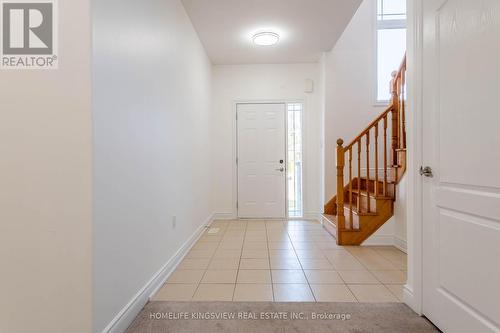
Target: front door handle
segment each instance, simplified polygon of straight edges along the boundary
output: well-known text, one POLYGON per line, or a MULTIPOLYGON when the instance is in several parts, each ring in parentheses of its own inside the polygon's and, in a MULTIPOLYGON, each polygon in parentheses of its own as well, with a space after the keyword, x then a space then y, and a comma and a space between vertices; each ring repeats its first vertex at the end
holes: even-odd
POLYGON ((285 168, 284 170, 284 167, 279 168, 274 170, 277 171, 284 172, 285 168))
POLYGON ((421 176, 423 176, 427 177, 432 178, 433 176, 432 168, 428 166, 425 167, 421 166, 419 171, 421 176))

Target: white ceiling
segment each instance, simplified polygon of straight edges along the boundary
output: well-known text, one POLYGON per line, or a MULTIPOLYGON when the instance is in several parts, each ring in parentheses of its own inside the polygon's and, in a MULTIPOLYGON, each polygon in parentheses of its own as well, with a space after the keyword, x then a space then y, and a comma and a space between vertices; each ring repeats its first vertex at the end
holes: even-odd
POLYGON ((331 50, 354 14, 362 0, 182 0, 185 8, 206 49, 209 56, 214 64, 282 63, 315 62, 319 60, 322 52, 331 50), (270 47, 257 47, 252 42, 252 35, 258 31, 271 29, 281 35, 280 44, 270 47))

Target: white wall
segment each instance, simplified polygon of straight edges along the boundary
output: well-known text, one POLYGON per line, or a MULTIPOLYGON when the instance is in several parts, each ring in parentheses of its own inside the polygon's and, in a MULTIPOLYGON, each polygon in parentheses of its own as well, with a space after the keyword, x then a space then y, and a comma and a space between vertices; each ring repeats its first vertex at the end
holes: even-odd
MULTIPOLYGON (((384 111, 386 106, 375 106, 375 87, 376 63, 375 26, 376 0, 364 0, 334 48, 325 55, 325 91, 326 96, 325 115, 325 198, 326 202, 336 194, 336 173, 335 162, 336 140, 341 137, 346 144, 356 137, 369 123, 384 111)), ((398 185, 395 217, 388 222, 366 242, 373 244, 381 244, 393 239, 395 235, 405 241, 406 237, 405 216, 404 209, 406 201, 406 194, 404 184, 398 185)))
POLYGON ((373 90, 376 71, 374 59, 376 53, 374 41, 374 13, 376 0, 364 0, 334 48, 326 54, 326 101, 325 124, 325 161, 326 199, 330 198, 336 194, 336 180, 335 159, 336 139, 343 138, 346 144, 352 140, 372 120, 384 111, 384 107, 374 106, 373 90))
POLYGON ((235 186, 235 174, 234 137, 235 133, 234 122, 235 113, 234 106, 234 101, 304 100, 305 106, 304 123, 305 127, 304 140, 304 177, 303 182, 304 212, 306 216, 315 217, 322 211, 321 202, 321 153, 320 149, 321 137, 320 129, 321 103, 320 71, 318 64, 281 64, 277 65, 238 65, 214 66, 213 91, 214 119, 214 163, 214 177, 215 209, 219 216, 231 217, 236 215, 235 206, 236 199, 235 186), (311 94, 304 93, 304 82, 307 78, 315 81, 315 91, 311 94))
POLYGON ((90 9, 88 0, 59 1, 59 70, 0 70, 0 296, 0 332, 16 333, 35 332, 64 332, 87 333, 91 331, 92 259, 91 185, 92 177, 90 81, 90 9))
POLYGON ((166 263, 212 214, 212 203, 210 163, 211 151, 211 64, 179 0, 116 0, 100 1, 94 0, 93 5, 94 48, 93 53, 94 196, 94 331, 99 332, 107 325, 166 263), (173 228, 171 218, 177 216, 177 227, 173 228))

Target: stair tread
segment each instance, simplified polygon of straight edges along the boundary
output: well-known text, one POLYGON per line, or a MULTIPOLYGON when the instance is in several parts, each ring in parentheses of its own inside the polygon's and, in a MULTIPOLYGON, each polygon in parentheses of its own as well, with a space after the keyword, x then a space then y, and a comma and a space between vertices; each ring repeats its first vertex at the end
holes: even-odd
MULTIPOLYGON (((370 191, 369 195, 372 197, 374 197, 377 199, 388 199, 393 200, 393 198, 389 196, 385 196, 381 194, 376 195, 376 194, 370 191)), ((354 188, 351 190, 347 190, 357 194, 361 194, 359 195, 367 196, 368 194, 366 190, 362 190, 358 191, 358 189, 354 189, 354 188)))
MULTIPOLYGON (((395 181, 392 179, 387 179, 386 183, 387 182, 389 184, 395 184, 395 181)), ((379 178, 378 182, 381 183, 385 182, 384 181, 383 179, 379 178)), ((375 179, 370 177, 371 178, 368 178, 369 181, 374 181, 375 183, 375 179)), ((367 180, 367 178, 365 177, 360 177, 360 179, 365 180, 367 180)))
MULTIPOLYGON (((324 218, 326 218, 329 222, 333 224, 337 227, 337 216, 328 214, 322 214, 324 218)), ((360 229, 347 229, 349 228, 341 230, 344 232, 359 232, 362 230, 360 229)))
MULTIPOLYGON (((352 207, 352 211, 355 215, 362 216, 375 216, 378 214, 375 212, 358 212, 356 205, 353 205, 352 207)), ((344 209, 351 210, 350 205, 347 201, 345 204, 344 202, 344 209)))

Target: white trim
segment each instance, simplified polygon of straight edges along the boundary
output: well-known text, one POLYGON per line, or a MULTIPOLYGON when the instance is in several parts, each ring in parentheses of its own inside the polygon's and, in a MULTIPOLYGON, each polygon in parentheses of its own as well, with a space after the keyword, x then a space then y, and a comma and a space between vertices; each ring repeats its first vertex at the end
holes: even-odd
MULTIPOLYGON (((410 287, 410 286, 406 284, 406 285, 403 286, 403 299, 405 304, 415 311, 415 309, 421 308, 421 303, 418 302, 419 298, 415 296, 413 291, 410 287)), ((420 315, 422 315, 422 313, 416 312, 420 315)))
POLYGON ((288 220, 305 220, 318 221, 318 222, 322 220, 322 215, 320 212, 316 212, 310 211, 312 212, 305 212, 304 210, 303 215, 303 217, 289 217, 288 220))
POLYGON ((367 239, 362 243, 362 246, 395 246, 395 236, 393 235, 379 235, 373 234, 367 239))
POLYGON ((214 215, 213 220, 232 220, 237 219, 236 214, 235 216, 234 212, 215 212, 214 215))
POLYGON ((133 321, 146 304, 150 301, 154 294, 158 291, 178 265, 202 235, 204 230, 214 221, 215 213, 212 213, 203 224, 199 226, 195 232, 191 236, 171 258, 166 263, 132 298, 101 332, 104 333, 123 333, 133 321))
POLYGON ((400 19, 396 20, 389 20, 379 21, 377 18, 377 30, 381 30, 398 29, 406 29, 407 27, 407 20, 400 19))
POLYGON ((405 253, 407 253, 407 241, 404 239, 400 237, 395 235, 394 238, 394 246, 400 250, 405 253))
POLYGON ((395 235, 379 235, 375 234, 371 236, 368 239, 362 243, 362 246, 393 246, 397 248, 401 251, 405 253, 407 253, 407 247, 406 240, 403 239, 395 235))
POLYGON ((337 229, 336 224, 332 223, 322 215, 321 216, 320 222, 324 229, 335 239, 337 238, 337 229))
POLYGON ((423 137, 422 106, 423 32, 423 0, 408 0, 407 56, 407 74, 408 92, 407 111, 407 135, 408 139, 407 154, 408 161, 407 176, 407 226, 408 270, 408 279, 404 289, 404 302, 416 312, 422 315, 423 293, 423 262, 422 253, 423 249, 422 216, 422 180, 418 170, 422 162, 422 141, 423 137))

